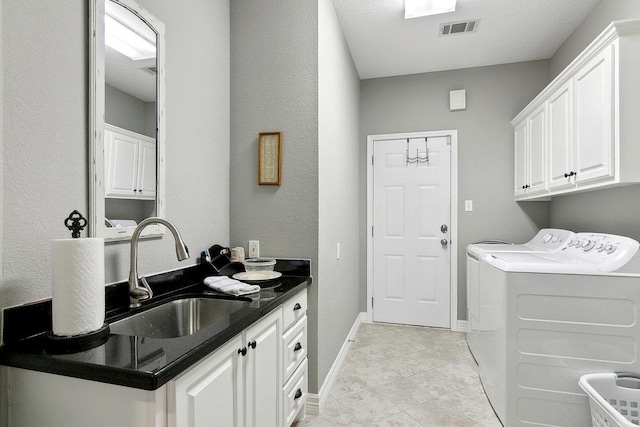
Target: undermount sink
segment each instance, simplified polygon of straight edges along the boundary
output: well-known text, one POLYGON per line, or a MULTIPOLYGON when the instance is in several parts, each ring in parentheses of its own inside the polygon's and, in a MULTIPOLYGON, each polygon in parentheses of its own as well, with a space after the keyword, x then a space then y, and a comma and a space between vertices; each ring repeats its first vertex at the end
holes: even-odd
POLYGON ((152 338, 173 338, 190 335, 210 326, 215 325, 222 329, 230 325, 231 315, 237 311, 247 306, 250 302, 239 300, 217 299, 198 297, 192 297, 175 300, 110 324, 110 330, 111 334, 138 336, 152 338))

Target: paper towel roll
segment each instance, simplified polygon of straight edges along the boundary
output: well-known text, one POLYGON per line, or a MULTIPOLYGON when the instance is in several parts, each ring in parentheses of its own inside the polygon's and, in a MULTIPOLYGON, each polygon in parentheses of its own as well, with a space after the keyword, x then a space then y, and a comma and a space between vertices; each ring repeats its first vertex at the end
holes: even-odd
POLYGON ((52 312, 53 334, 59 336, 74 336, 94 332, 103 326, 105 318, 105 294, 104 239, 100 238, 77 238, 52 240, 52 312))

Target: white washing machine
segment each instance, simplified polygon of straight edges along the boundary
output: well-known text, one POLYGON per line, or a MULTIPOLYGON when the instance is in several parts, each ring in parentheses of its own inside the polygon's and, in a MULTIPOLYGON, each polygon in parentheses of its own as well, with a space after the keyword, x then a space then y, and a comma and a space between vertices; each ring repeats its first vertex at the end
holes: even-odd
POLYGON ((566 246, 573 238, 575 233, 570 230, 548 228, 540 230, 529 242, 521 244, 499 242, 489 243, 475 243, 467 246, 467 316, 469 333, 467 335, 467 341, 470 349, 475 358, 479 358, 477 347, 483 344, 478 341, 480 296, 478 287, 480 258, 489 254, 496 253, 543 253, 557 251, 566 246))
POLYGON ((556 250, 565 246, 573 237, 575 233, 568 230, 560 229, 546 228, 539 231, 532 239, 525 243, 520 244, 508 243, 497 241, 480 242, 472 244, 467 247, 467 252, 475 255, 480 256, 486 253, 501 252, 544 252, 556 250))
POLYGON ((593 233, 577 233, 558 251, 524 253, 520 252, 487 253, 479 258, 476 286, 479 299, 476 330, 468 333, 471 342, 475 342, 472 351, 478 362, 481 379, 488 397, 503 424, 508 427, 525 426, 590 426, 591 420, 587 398, 578 385, 579 377, 586 373, 624 371, 640 372, 638 345, 640 338, 640 255, 638 242, 626 237, 593 233))

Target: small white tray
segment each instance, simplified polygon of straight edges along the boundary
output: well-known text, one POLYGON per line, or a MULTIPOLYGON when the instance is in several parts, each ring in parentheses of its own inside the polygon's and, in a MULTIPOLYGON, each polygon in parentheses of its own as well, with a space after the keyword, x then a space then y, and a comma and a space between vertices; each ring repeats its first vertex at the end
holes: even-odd
POLYGON ((251 274, 246 272, 240 272, 233 275, 232 278, 237 280, 244 281, 258 282, 272 280, 281 277, 283 273, 275 271, 271 271, 269 276, 264 275, 263 277, 261 273, 259 278, 255 278, 255 274, 251 274))

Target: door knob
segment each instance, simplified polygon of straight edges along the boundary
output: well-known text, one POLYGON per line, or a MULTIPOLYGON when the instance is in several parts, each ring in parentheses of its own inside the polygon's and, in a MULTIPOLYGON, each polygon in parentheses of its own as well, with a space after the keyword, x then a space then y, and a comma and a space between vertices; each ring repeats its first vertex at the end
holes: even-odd
POLYGON ((448 229, 448 228, 446 224, 442 224, 440 229, 442 233, 447 233, 448 229))
POLYGON ((440 242, 443 247, 445 247, 449 244, 448 243, 447 239, 442 239, 441 242, 440 242))

